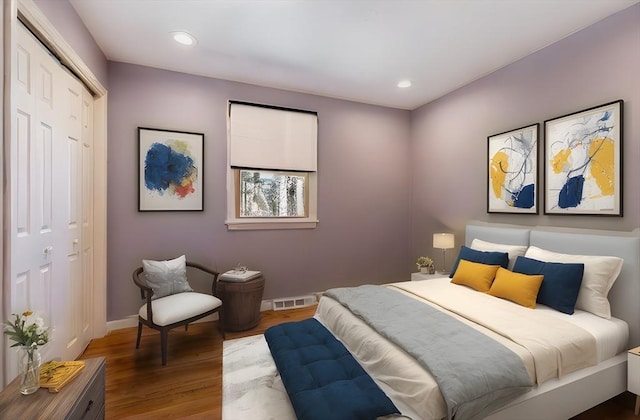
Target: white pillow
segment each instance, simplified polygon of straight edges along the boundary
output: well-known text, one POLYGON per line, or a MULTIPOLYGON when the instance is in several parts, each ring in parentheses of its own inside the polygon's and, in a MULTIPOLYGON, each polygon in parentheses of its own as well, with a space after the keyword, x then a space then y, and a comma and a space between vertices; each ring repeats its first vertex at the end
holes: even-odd
POLYGON ((538 248, 534 246, 530 246, 526 252, 525 257, 547 262, 574 263, 584 263, 584 269, 583 278, 576 303, 575 308, 585 310, 603 318, 610 319, 611 315, 610 305, 607 296, 622 268, 624 260, 618 257, 608 256, 576 255, 558 253, 538 248))
POLYGON ((527 249, 527 245, 514 245, 500 244, 483 241, 477 238, 472 241, 471 246, 472 249, 480 251, 497 252, 504 252, 508 253, 509 260, 508 267, 509 270, 512 270, 515 263, 516 258, 519 256, 524 256, 527 249))
POLYGON ((183 255, 175 259, 162 261, 142 260, 144 271, 148 286, 152 288, 154 294, 151 299, 155 299, 174 294, 184 292, 189 292, 193 291, 187 280, 186 271, 186 257, 183 255))

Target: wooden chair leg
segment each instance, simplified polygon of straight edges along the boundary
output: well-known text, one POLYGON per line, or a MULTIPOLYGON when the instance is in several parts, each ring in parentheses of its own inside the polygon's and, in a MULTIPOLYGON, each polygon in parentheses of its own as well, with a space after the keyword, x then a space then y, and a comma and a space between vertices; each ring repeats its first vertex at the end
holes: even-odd
POLYGON ((167 351, 168 333, 168 329, 162 327, 161 332, 161 349, 162 365, 165 366, 167 361, 167 351))
POLYGON ((141 338, 142 324, 140 321, 138 324, 137 338, 136 343, 136 349, 140 348, 139 347, 141 338))

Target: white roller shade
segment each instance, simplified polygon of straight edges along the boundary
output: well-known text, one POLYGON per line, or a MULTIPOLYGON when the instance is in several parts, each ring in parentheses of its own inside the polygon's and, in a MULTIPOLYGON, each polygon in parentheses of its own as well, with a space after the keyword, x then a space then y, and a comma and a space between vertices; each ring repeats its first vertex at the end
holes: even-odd
POLYGON ((309 112, 267 107, 241 103, 230 102, 229 131, 230 163, 232 167, 263 169, 272 169, 313 172, 317 170, 317 114, 309 112))

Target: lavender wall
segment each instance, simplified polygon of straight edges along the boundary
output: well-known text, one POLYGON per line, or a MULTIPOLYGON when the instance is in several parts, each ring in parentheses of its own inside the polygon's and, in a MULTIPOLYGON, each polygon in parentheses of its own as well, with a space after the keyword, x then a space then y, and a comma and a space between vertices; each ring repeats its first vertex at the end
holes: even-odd
POLYGON ((440 267, 442 255, 431 248, 431 234, 440 231, 454 231, 458 245, 463 239, 464 224, 471 219, 532 225, 583 226, 627 231, 640 225, 640 44, 640 4, 628 9, 410 113, 390 109, 117 63, 108 64, 67 0, 35 0, 39 7, 109 90, 108 320, 121 319, 137 312, 139 302, 129 274, 142 258, 170 258, 181 253, 223 271, 241 262, 265 272, 267 279, 265 298, 293 296, 338 286, 406 279, 417 255, 432 255, 440 267), (624 155, 624 218, 564 216, 492 215, 486 214, 486 136, 494 134, 621 98, 625 100, 624 155), (229 232, 225 226, 226 101, 230 98, 313 110, 319 113, 319 226, 313 230, 229 232), (205 133, 205 211, 200 213, 137 213, 137 125, 205 133))
POLYGON ((544 49, 412 112, 412 175, 413 179, 412 228, 412 255, 431 254, 442 257, 432 249, 431 234, 440 231, 455 232, 458 245, 464 240, 464 224, 473 219, 492 222, 621 230, 632 230, 640 225, 640 76, 640 5, 635 5, 544 49), (543 202, 539 203, 540 215, 503 215, 486 213, 487 136, 539 122, 542 138, 545 120, 618 99, 624 99, 624 186, 624 217, 562 216, 543 216, 543 202))
POLYGON ((410 177, 409 162, 410 116, 409 112, 195 76, 120 63, 111 63, 109 68, 110 86, 109 96, 108 217, 108 320, 117 320, 136 313, 141 303, 131 280, 131 273, 143 258, 170 258, 185 253, 189 259, 210 265, 222 272, 239 262, 264 272, 266 279, 265 298, 295 296, 338 286, 408 279, 413 260, 410 256, 410 177), (228 231, 224 225, 226 206, 226 103, 231 99, 318 111, 319 120, 318 159, 319 171, 318 212, 320 222, 314 230, 228 231), (205 134, 205 212, 137 212, 137 130, 138 126, 201 132, 205 134))

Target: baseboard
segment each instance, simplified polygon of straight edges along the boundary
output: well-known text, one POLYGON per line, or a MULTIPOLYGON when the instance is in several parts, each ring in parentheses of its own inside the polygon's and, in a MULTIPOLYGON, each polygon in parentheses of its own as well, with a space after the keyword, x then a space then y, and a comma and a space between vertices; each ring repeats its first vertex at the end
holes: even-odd
MULTIPOLYGON (((137 327, 138 323, 138 315, 132 315, 124 319, 112 321, 107 322, 107 333, 117 330, 126 328, 137 327)), ((195 323, 216 321, 218 318, 218 313, 213 314, 198 320, 193 323, 195 323)))
POLYGON ((132 315, 124 319, 112 321, 107 321, 107 333, 115 330, 133 327, 136 327, 138 324, 138 315, 132 315))
MULTIPOLYGON (((132 315, 126 318, 107 322, 107 333, 117 330, 127 328, 137 327, 138 323, 138 315, 132 315)), ((274 300, 283 300, 281 299, 271 299, 267 300, 261 300, 260 311, 274 310, 274 300)), ((195 323, 204 322, 209 322, 214 321, 218 319, 218 314, 216 313, 209 316, 195 322, 195 323)), ((295 299, 293 298, 283 298, 286 299, 295 299)))

